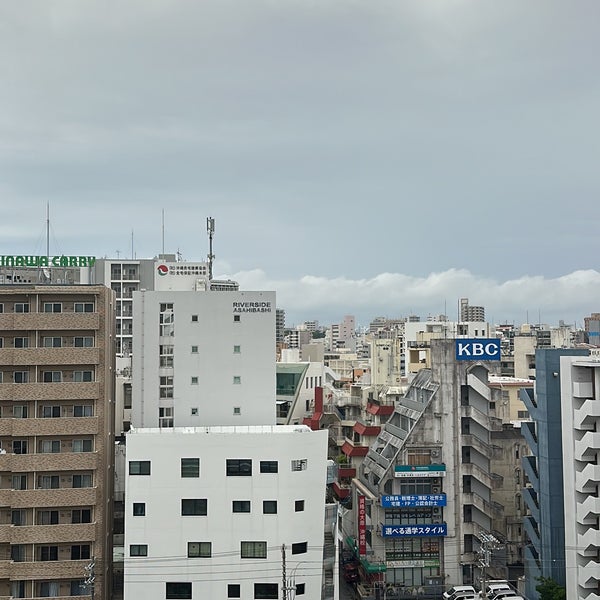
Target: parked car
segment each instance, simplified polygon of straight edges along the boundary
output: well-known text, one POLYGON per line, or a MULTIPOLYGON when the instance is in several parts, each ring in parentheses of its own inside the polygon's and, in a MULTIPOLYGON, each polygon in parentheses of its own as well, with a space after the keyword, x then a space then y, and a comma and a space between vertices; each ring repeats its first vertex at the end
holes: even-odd
POLYGON ((477 593, 474 587, 470 585, 457 585, 444 592, 442 596, 446 600, 458 600, 463 598, 467 596, 477 597, 477 593))

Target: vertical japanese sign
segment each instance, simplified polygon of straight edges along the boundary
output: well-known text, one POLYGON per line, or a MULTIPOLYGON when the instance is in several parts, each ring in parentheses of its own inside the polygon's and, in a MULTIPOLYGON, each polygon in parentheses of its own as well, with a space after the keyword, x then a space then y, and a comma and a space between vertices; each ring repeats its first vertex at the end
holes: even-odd
POLYGON ((360 556, 366 556, 367 549, 366 548, 366 505, 365 496, 359 494, 358 499, 358 547, 360 556))

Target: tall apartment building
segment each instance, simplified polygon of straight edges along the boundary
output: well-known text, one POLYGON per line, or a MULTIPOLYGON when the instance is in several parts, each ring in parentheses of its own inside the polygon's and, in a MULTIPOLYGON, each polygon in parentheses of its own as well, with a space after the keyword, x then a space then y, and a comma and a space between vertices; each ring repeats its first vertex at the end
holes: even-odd
POLYGON ((93 594, 85 582, 91 570, 95 576, 93 597, 104 600, 110 598, 112 553, 112 507, 114 434, 113 423, 114 330, 114 300, 112 292, 104 286, 30 285, 11 284, 0 287, 0 535, 0 597, 26 598, 83 596, 93 594))
POLYGON ((473 306, 469 304, 468 298, 460 298, 460 321, 464 322, 467 321, 477 322, 481 322, 485 321, 485 308, 482 306, 473 306))

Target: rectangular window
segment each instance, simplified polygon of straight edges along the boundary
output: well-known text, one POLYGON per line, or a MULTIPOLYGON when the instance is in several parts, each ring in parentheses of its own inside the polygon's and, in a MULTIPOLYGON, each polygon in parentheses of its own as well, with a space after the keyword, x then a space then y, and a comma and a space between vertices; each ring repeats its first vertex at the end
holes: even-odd
POLYGON ((91 523, 91 509, 73 509, 71 512, 71 524, 91 523))
POLYGON ((294 471, 302 471, 307 469, 307 459, 301 459, 297 460, 292 460, 291 463, 291 470, 294 471))
POLYGON ((192 600, 192 582, 166 582, 166 600, 192 600))
POLYGON ((181 478, 198 478, 200 475, 200 458, 181 458, 181 478))
POLYGON ((302 542, 300 543, 293 543, 292 546, 292 554, 300 554, 307 553, 307 542, 302 542))
POLYGON ((16 509, 11 511, 11 524, 15 526, 23 526, 27 524, 26 515, 25 510, 21 509, 16 509))
POLYGON ((173 411, 173 407, 159 407, 159 427, 164 428, 169 428, 174 426, 173 411))
POLYGON ((181 499, 181 516, 207 516, 207 499, 181 499))
POLYGON ((41 546, 39 549, 39 561, 58 561, 58 546, 41 546))
POLYGON ((60 337, 43 337, 42 343, 44 348, 55 348, 62 347, 62 338, 60 337))
POLYGON ((267 541, 241 541, 241 558, 254 558, 267 559, 267 541))
POLYGON ((145 516, 146 514, 146 504, 143 502, 134 502, 132 508, 133 516, 145 516))
POLYGON ((305 584, 303 583, 297 583, 296 586, 296 592, 295 590, 296 596, 305 594, 305 584))
POLYGON ((80 579, 82 580, 70 580, 70 596, 84 596, 89 593, 88 589, 88 585, 86 584, 86 580, 80 579))
POLYGON ((188 542, 188 558, 210 558, 212 554, 212 542, 188 542))
POLYGON ((79 439, 72 441, 72 452, 93 452, 93 439, 79 439))
POLYGON ((198 315, 196 314, 192 315, 191 316, 191 321, 194 322, 198 322, 198 315))
POLYGON ((268 460, 266 461, 260 461, 260 473, 278 473, 278 461, 274 460, 268 460))
POLYGON ((28 414, 28 409, 27 405, 15 405, 12 407, 13 417, 16 418, 27 418, 28 414))
POLYGON ((57 418, 61 417, 61 406, 41 406, 41 418, 57 418))
POLYGON ((11 553, 10 558, 15 562, 24 562, 26 554, 25 550, 26 546, 21 544, 19 545, 11 545, 11 553))
POLYGON ((61 444, 60 440, 41 440, 40 445, 40 453, 61 453, 61 444))
POLYGON ((295 512, 300 512, 304 511, 304 506, 305 506, 304 502, 306 501, 302 500, 296 500, 295 503, 295 512))
POLYGON ((279 596, 279 584, 275 583, 254 583, 254 599, 259 600, 277 600, 279 596))
POLYGON ((14 383, 28 383, 29 381, 29 373, 26 371, 15 371, 13 374, 13 379, 14 383))
POLYGON ((39 597, 59 597, 60 585, 58 581, 50 581, 48 582, 41 582, 37 585, 39 585, 39 597))
POLYGON ((15 303, 14 306, 14 312, 17 313, 29 313, 29 303, 15 303))
POLYGON ((159 398, 173 398, 173 376, 159 376, 159 398))
POLYGON ((233 376, 233 384, 241 384, 241 376, 233 376))
POLYGON ((236 415, 241 415, 241 407, 233 407, 233 414, 236 415))
POLYGON ((250 500, 234 500, 232 503, 232 513, 251 513, 251 504, 250 500))
POLYGON ((130 557, 146 557, 148 554, 148 548, 147 544, 130 544, 130 557))
POLYGON ((264 500, 263 503, 263 514, 277 514, 277 501, 275 500, 264 500))
POLYGON ((226 476, 252 476, 252 459, 226 459, 226 476))
POLYGON ((241 320, 241 316, 239 314, 235 314, 234 316, 233 314, 233 321, 236 322, 240 322, 241 320))
POLYGON ((90 313, 94 312, 94 304, 91 302, 78 302, 74 303, 74 312, 79 313, 90 313))
POLYGON ((151 469, 151 461, 147 460, 141 460, 139 461, 129 461, 129 475, 150 475, 151 469))
POLYGON ((28 348, 29 346, 29 339, 26 337, 15 337, 14 340, 14 347, 17 348, 28 348))
POLYGON ((90 544, 76 544, 71 546, 71 560, 85 560, 90 559, 91 554, 90 553, 90 544))
POLYGON ((93 380, 93 371, 89 370, 91 371, 74 371, 73 374, 73 381, 76 382, 92 382, 93 380))
POLYGON ((191 348, 191 353, 196 354, 198 353, 198 346, 196 345, 192 345, 191 348))
POLYGON ((234 344, 233 349, 234 354, 238 354, 241 353, 241 346, 239 345, 235 345, 234 344))
POLYGON ((196 376, 191 376, 191 385, 198 385, 199 381, 198 377, 196 376))
POLYGON ((61 313, 62 311, 62 303, 55 303, 45 302, 43 305, 43 312, 48 313, 61 313))
POLYGON ((59 524, 59 514, 58 510, 42 510, 37 512, 37 525, 54 525, 59 524))
POLYGON ((78 337, 74 337, 74 347, 94 347, 94 338, 91 336, 76 336, 78 337))
POLYGON ((13 440, 12 447, 14 455, 15 454, 27 454, 27 440, 13 440))
POLYGON ((87 488, 92 487, 92 474, 77 474, 73 475, 72 486, 74 488, 87 488))
POLYGON ((59 489, 60 485, 59 475, 39 475, 38 478, 38 489, 59 489))
POLYGON ((73 417, 93 417, 93 405, 75 405, 73 408, 73 417))
POLYGON ((164 344, 159 346, 159 350, 160 360, 159 366, 162 368, 173 368, 174 364, 174 356, 173 358, 174 350, 174 345, 166 345, 164 344))
POLYGON ((12 474, 12 489, 17 490, 27 490, 27 474, 12 474))
POLYGON ((241 588, 240 584, 228 584, 227 593, 227 598, 241 598, 241 588))
POLYGON ((47 371, 43 372, 43 382, 45 383, 60 382, 62 381, 62 372, 60 371, 47 371))

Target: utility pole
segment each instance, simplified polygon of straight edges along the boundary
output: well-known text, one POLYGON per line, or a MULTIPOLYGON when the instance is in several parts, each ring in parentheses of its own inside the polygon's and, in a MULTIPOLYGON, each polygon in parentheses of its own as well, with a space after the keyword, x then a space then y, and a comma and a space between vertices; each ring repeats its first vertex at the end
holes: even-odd
POLYGON ((94 572, 95 564, 95 558, 92 558, 92 561, 88 565, 84 567, 86 574, 85 585, 90 591, 90 596, 92 600, 94 599, 95 577, 95 570, 94 572))
POLYGON ((282 556, 282 600, 294 600, 296 587, 293 580, 294 578, 295 568, 292 574, 292 578, 290 579, 287 578, 286 565, 286 548, 284 543, 281 548, 282 556), (290 595, 287 595, 289 591, 290 595))
POLYGON ((481 556, 479 560, 479 565, 482 569, 481 592, 482 597, 485 597, 485 591, 487 579, 487 570, 491 565, 492 552, 501 548, 502 546, 497 538, 493 535, 489 533, 482 533, 479 535, 481 542, 480 548, 481 556))
POLYGON ((209 251, 208 258, 209 276, 209 280, 212 280, 213 274, 213 263, 215 256, 213 253, 213 238, 215 230, 215 219, 208 216, 207 221, 207 231, 209 238, 209 251))

